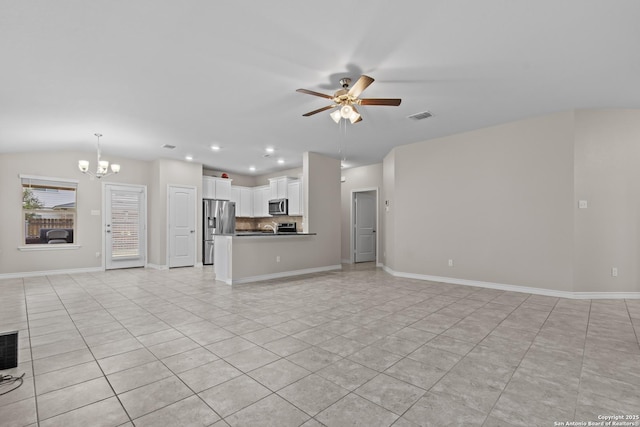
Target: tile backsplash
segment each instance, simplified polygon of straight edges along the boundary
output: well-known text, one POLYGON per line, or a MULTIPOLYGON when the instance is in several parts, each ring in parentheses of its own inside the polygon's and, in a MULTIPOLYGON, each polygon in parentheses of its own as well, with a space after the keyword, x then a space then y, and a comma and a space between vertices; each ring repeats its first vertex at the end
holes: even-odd
POLYGON ((297 231, 304 231, 303 226, 303 216, 278 216, 276 217, 254 218, 240 217, 236 219, 236 231, 245 231, 262 230, 266 224, 273 225, 273 223, 294 222, 296 223, 297 231))

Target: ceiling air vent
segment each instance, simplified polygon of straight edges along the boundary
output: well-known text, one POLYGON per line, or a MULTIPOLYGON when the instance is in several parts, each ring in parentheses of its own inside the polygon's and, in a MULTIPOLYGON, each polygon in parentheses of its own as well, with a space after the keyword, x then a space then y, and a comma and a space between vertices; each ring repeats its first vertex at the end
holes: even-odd
POLYGON ((176 148, 176 146, 168 144, 164 144, 163 146, 162 144, 162 148, 169 149, 171 150, 176 148))
POLYGON ((432 117, 432 113, 431 113, 428 111, 423 111, 425 112, 421 112, 413 114, 407 117, 410 119, 417 120, 427 119, 426 118, 432 117))

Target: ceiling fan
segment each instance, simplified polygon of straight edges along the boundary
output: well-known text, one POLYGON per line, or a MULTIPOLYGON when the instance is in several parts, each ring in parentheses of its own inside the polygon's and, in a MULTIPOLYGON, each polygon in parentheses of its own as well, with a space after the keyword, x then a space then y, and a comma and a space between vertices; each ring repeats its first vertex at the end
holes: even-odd
POLYGON ((335 111, 330 114, 331 118, 338 124, 341 118, 348 119, 353 125, 363 119, 356 109, 356 105, 366 105, 397 106, 401 104, 401 99, 377 98, 359 98, 360 94, 375 80, 367 75, 362 75, 350 89, 348 85, 352 82, 350 78, 344 78, 339 81, 343 88, 334 93, 334 95, 329 95, 305 89, 296 89, 297 92, 313 95, 332 100, 333 104, 302 115, 306 117, 337 107, 342 107, 335 111))

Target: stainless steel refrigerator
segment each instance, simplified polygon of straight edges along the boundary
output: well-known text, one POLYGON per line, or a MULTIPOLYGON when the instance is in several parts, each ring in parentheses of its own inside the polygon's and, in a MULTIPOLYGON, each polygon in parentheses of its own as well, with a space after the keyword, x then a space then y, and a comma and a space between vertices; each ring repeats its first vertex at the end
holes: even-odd
POLYGON ((212 265, 214 262, 214 253, 215 235, 226 234, 233 234, 235 231, 235 203, 227 200, 203 199, 203 265, 212 265))

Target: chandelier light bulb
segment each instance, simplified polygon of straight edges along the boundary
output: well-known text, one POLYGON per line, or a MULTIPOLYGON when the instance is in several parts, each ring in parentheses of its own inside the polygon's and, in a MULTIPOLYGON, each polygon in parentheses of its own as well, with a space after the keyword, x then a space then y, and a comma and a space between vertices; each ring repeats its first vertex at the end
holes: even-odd
POLYGON ((353 112, 353 108, 349 105, 345 105, 340 109, 340 113, 341 117, 347 119, 351 116, 353 112))
POLYGON ((105 160, 101 160, 100 139, 103 135, 99 133, 94 134, 97 138, 97 167, 95 173, 89 172, 90 162, 86 160, 80 160, 78 163, 78 167, 81 172, 85 174, 89 175, 93 177, 100 178, 113 174, 119 173, 121 168, 119 164, 111 164, 111 172, 109 172, 109 162, 105 160))

